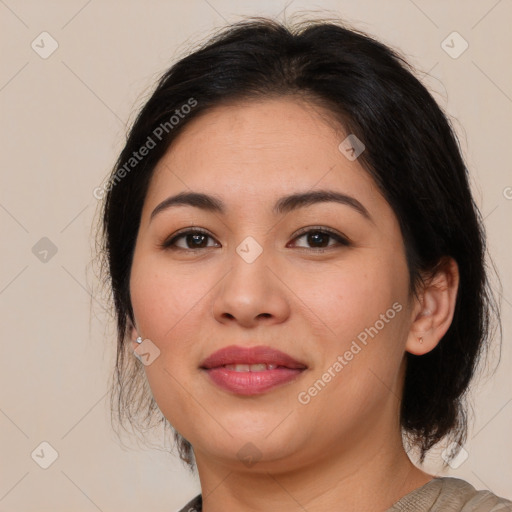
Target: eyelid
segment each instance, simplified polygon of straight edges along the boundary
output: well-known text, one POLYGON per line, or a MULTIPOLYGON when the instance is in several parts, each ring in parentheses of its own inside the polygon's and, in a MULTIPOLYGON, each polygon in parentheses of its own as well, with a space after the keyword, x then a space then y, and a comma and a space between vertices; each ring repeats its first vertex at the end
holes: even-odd
POLYGON ((213 239, 216 239, 213 235, 203 228, 198 227, 194 226, 189 226, 179 230, 163 240, 163 242, 159 243, 158 246, 164 249, 168 249, 172 248, 176 250, 192 251, 195 249, 184 249, 180 247, 173 245, 177 239, 184 236, 188 234, 203 234, 213 239))
MULTIPOLYGON (((306 226, 294 234, 292 240, 295 240, 300 237, 311 232, 319 232, 324 233, 328 235, 333 239, 337 240, 338 244, 345 246, 351 245, 351 241, 344 235, 333 229, 323 226, 306 226)), ((327 250, 336 247, 336 245, 332 245, 324 248, 301 248, 308 250, 318 252, 322 250, 327 250)))
MULTIPOLYGON (((319 248, 297 247, 307 251, 318 252, 328 250, 340 246, 347 246, 351 245, 350 240, 344 235, 330 228, 323 226, 307 226, 302 228, 292 236, 292 241, 293 241, 311 232, 320 232, 326 234, 337 241, 338 245, 334 244, 323 248, 319 248)), ((174 233, 158 245, 164 249, 168 249, 188 251, 196 251, 199 249, 185 249, 174 245, 177 239, 188 234, 203 234, 212 239, 217 240, 214 236, 206 230, 202 228, 193 226, 189 226, 174 233)))
POLYGON ((346 238, 346 237, 334 229, 319 225, 313 225, 309 226, 306 226, 300 229, 295 233, 294 232, 293 238, 297 238, 296 237, 312 231, 319 231, 323 232, 337 236, 346 238))

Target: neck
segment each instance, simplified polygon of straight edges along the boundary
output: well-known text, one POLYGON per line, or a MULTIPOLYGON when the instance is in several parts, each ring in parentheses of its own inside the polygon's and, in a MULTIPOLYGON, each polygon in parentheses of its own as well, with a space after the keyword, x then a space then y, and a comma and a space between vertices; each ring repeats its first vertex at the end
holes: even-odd
POLYGON ((307 464, 288 464, 288 470, 281 460, 279 468, 269 463, 257 463, 250 468, 240 468, 240 464, 218 461, 200 452, 196 453, 196 460, 203 496, 203 512, 219 512, 227 510, 254 511, 280 510, 317 512, 334 511, 352 512, 371 511, 385 511, 403 496, 430 481, 433 477, 414 466, 404 450, 400 436, 382 436, 375 438, 364 432, 351 447, 341 446, 337 450, 329 449, 326 454, 307 464))

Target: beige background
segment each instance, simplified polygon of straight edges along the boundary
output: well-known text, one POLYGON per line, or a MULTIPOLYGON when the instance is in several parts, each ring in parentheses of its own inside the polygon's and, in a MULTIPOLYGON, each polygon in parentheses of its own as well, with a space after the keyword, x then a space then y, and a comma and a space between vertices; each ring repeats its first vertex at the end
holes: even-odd
MULTIPOLYGON (((113 362, 114 336, 90 265, 94 248, 91 229, 98 203, 92 192, 101 183, 122 146, 125 130, 157 76, 195 42, 207 36, 211 30, 244 15, 261 14, 283 17, 283 1, 202 0, 168 1, 74 0, 70 1, 0 0, 2 63, 0 71, 1 153, 0 219, 3 239, 0 290, 2 348, 0 399, 1 458, 0 481, 0 511, 175 511, 200 490, 197 480, 188 474, 177 458, 162 451, 128 443, 123 448, 111 428, 106 391, 113 362), (51 40, 39 34, 46 31, 58 42, 58 49, 45 60, 30 45, 35 39, 39 52, 51 50, 51 40), (51 449, 41 442, 48 442, 59 456, 47 470, 34 461, 49 461, 51 449)), ((398 48, 425 74, 419 74, 454 120, 470 168, 473 187, 488 229, 489 245, 503 282, 503 349, 497 374, 475 386, 475 422, 465 448, 468 459, 447 474, 464 478, 479 488, 488 488, 498 494, 512 497, 512 385, 512 278, 510 226, 512 215, 512 177, 510 159, 512 112, 512 74, 510 69, 512 4, 511 0, 451 0, 287 1, 287 17, 297 11, 321 9, 324 15, 336 15, 398 48), (446 53, 440 43, 455 30, 470 44, 456 60, 446 53)), ((439 472, 441 449, 429 457, 429 471, 439 472)), ((460 49, 461 41, 454 40, 454 50, 460 49)))

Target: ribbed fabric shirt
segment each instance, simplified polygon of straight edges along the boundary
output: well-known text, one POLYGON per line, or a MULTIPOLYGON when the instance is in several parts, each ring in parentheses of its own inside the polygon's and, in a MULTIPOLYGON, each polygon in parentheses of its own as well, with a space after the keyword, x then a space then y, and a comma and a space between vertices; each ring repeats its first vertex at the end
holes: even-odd
MULTIPOLYGON (((498 496, 487 490, 477 490, 470 484, 464 480, 452 477, 437 477, 427 483, 404 496, 385 512, 512 512, 512 501, 498 496)), ((202 512, 202 495, 199 494, 183 507, 179 512, 202 512)))

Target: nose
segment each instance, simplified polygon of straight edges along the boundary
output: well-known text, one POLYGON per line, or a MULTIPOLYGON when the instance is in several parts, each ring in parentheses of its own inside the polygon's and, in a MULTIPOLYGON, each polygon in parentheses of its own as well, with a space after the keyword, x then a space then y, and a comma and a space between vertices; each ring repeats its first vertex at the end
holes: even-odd
POLYGON ((255 261, 248 263, 236 253, 232 257, 231 269, 217 288, 212 307, 213 314, 216 320, 221 323, 236 323, 243 327, 248 328, 254 327, 263 322, 267 325, 280 323, 286 320, 289 315, 290 305, 287 296, 288 289, 279 276, 279 271, 265 255, 264 251, 255 261))

